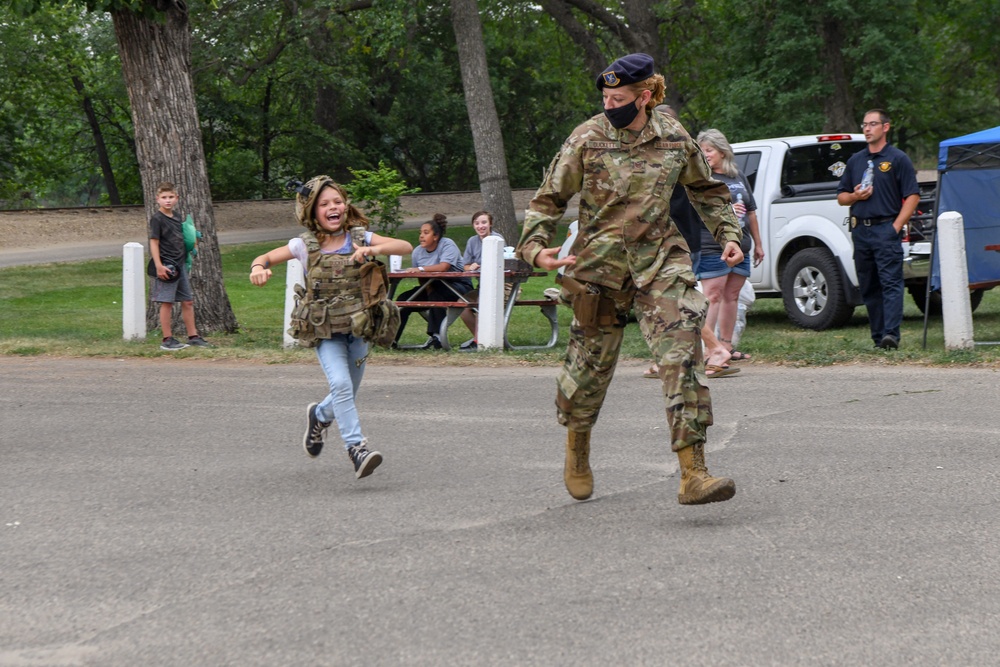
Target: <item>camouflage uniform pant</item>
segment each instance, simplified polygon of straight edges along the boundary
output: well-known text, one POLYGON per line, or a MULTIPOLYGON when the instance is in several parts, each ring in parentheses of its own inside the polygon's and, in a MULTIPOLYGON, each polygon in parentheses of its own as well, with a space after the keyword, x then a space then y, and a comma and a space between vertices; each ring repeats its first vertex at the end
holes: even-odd
POLYGON ((653 281, 640 289, 630 281, 619 291, 596 285, 603 297, 613 301, 616 318, 613 325, 582 327, 575 317, 571 326, 566 358, 557 382, 557 414, 559 423, 574 431, 589 431, 596 422, 618 359, 628 312, 634 306, 643 334, 660 370, 673 451, 706 442, 706 426, 713 424, 710 396, 704 369, 704 358, 700 332, 707 309, 707 299, 694 288, 695 280, 689 264, 665 262, 653 281))

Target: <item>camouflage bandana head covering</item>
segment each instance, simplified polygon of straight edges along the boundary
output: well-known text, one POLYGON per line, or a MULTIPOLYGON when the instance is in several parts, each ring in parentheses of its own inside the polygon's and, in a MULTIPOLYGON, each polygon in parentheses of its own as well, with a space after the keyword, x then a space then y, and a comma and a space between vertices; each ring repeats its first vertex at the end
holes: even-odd
POLYGON ((331 234, 321 226, 315 216, 315 207, 320 194, 325 187, 331 187, 337 190, 344 199, 345 203, 345 208, 343 230, 348 231, 357 227, 367 229, 370 223, 368 218, 350 202, 350 197, 345 187, 337 183, 327 175, 320 175, 314 177, 303 185, 295 181, 290 182, 289 187, 296 186, 296 205, 295 212, 298 222, 319 238, 331 234))
POLYGON ((298 192, 296 196, 296 204, 295 213, 299 223, 314 233, 324 233, 314 215, 315 203, 322 189, 328 185, 336 186, 335 182, 329 176, 322 175, 314 177, 304 184, 309 191, 308 197, 298 192))

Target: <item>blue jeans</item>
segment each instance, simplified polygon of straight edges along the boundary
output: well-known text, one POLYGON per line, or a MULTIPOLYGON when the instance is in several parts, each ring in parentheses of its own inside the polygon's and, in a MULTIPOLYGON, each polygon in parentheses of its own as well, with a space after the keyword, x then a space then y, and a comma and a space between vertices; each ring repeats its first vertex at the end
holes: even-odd
POLYGON ((321 340, 316 348, 317 357, 328 381, 330 392, 317 408, 317 417, 324 422, 335 421, 346 449, 361 442, 363 438, 355 402, 356 395, 364 373, 365 362, 357 363, 366 357, 368 350, 367 342, 350 334, 334 334, 333 338, 321 340))

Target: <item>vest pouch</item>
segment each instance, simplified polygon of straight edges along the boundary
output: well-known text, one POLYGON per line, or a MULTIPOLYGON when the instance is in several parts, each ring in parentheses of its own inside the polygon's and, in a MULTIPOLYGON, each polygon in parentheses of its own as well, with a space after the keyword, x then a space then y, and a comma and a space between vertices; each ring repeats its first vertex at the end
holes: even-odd
POLYGON ((314 330, 308 322, 309 307, 307 302, 304 298, 306 294, 306 290, 300 283, 294 286, 295 298, 295 303, 290 315, 290 326, 287 331, 288 335, 297 340, 300 346, 305 347, 314 347, 316 343, 309 334, 314 330))
POLYGON ((366 262, 360 267, 362 294, 364 308, 368 308, 387 299, 388 279, 385 264, 377 260, 371 260, 366 262))
POLYGON ((395 341, 401 322, 400 312, 398 306, 390 300, 386 300, 372 307, 371 311, 374 315, 372 343, 377 346, 389 349, 395 341))
POLYGON ((387 300, 376 304, 365 310, 355 313, 351 316, 352 334, 365 340, 374 345, 385 348, 390 348, 394 342, 400 326, 401 320, 399 309, 394 302, 387 300))
POLYGON ((351 333, 356 337, 362 338, 369 341, 373 334, 373 329, 371 320, 367 309, 351 314, 351 333))
POLYGON ((316 300, 309 303, 308 307, 307 320, 313 327, 321 327, 327 321, 328 311, 328 304, 326 300, 316 300))

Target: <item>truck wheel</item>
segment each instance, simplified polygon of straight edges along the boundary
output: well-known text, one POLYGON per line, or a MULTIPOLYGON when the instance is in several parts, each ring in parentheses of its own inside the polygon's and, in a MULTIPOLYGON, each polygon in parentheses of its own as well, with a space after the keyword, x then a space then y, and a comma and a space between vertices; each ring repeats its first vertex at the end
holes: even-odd
POLYGON ((842 285, 841 271, 830 252, 822 248, 807 248, 795 254, 787 264, 782 277, 782 292, 785 309, 790 319, 800 327, 813 330, 822 330, 847 324, 855 308, 849 304, 842 285))
MULTIPOLYGON (((921 313, 924 313, 925 309, 926 282, 921 281, 908 284, 907 289, 921 313)), ((930 299, 930 308, 929 315, 932 317, 939 317, 942 313, 941 291, 937 290, 931 292, 930 299)), ((974 313, 982 301, 985 289, 975 289, 970 292, 970 301, 971 309, 974 313)))

